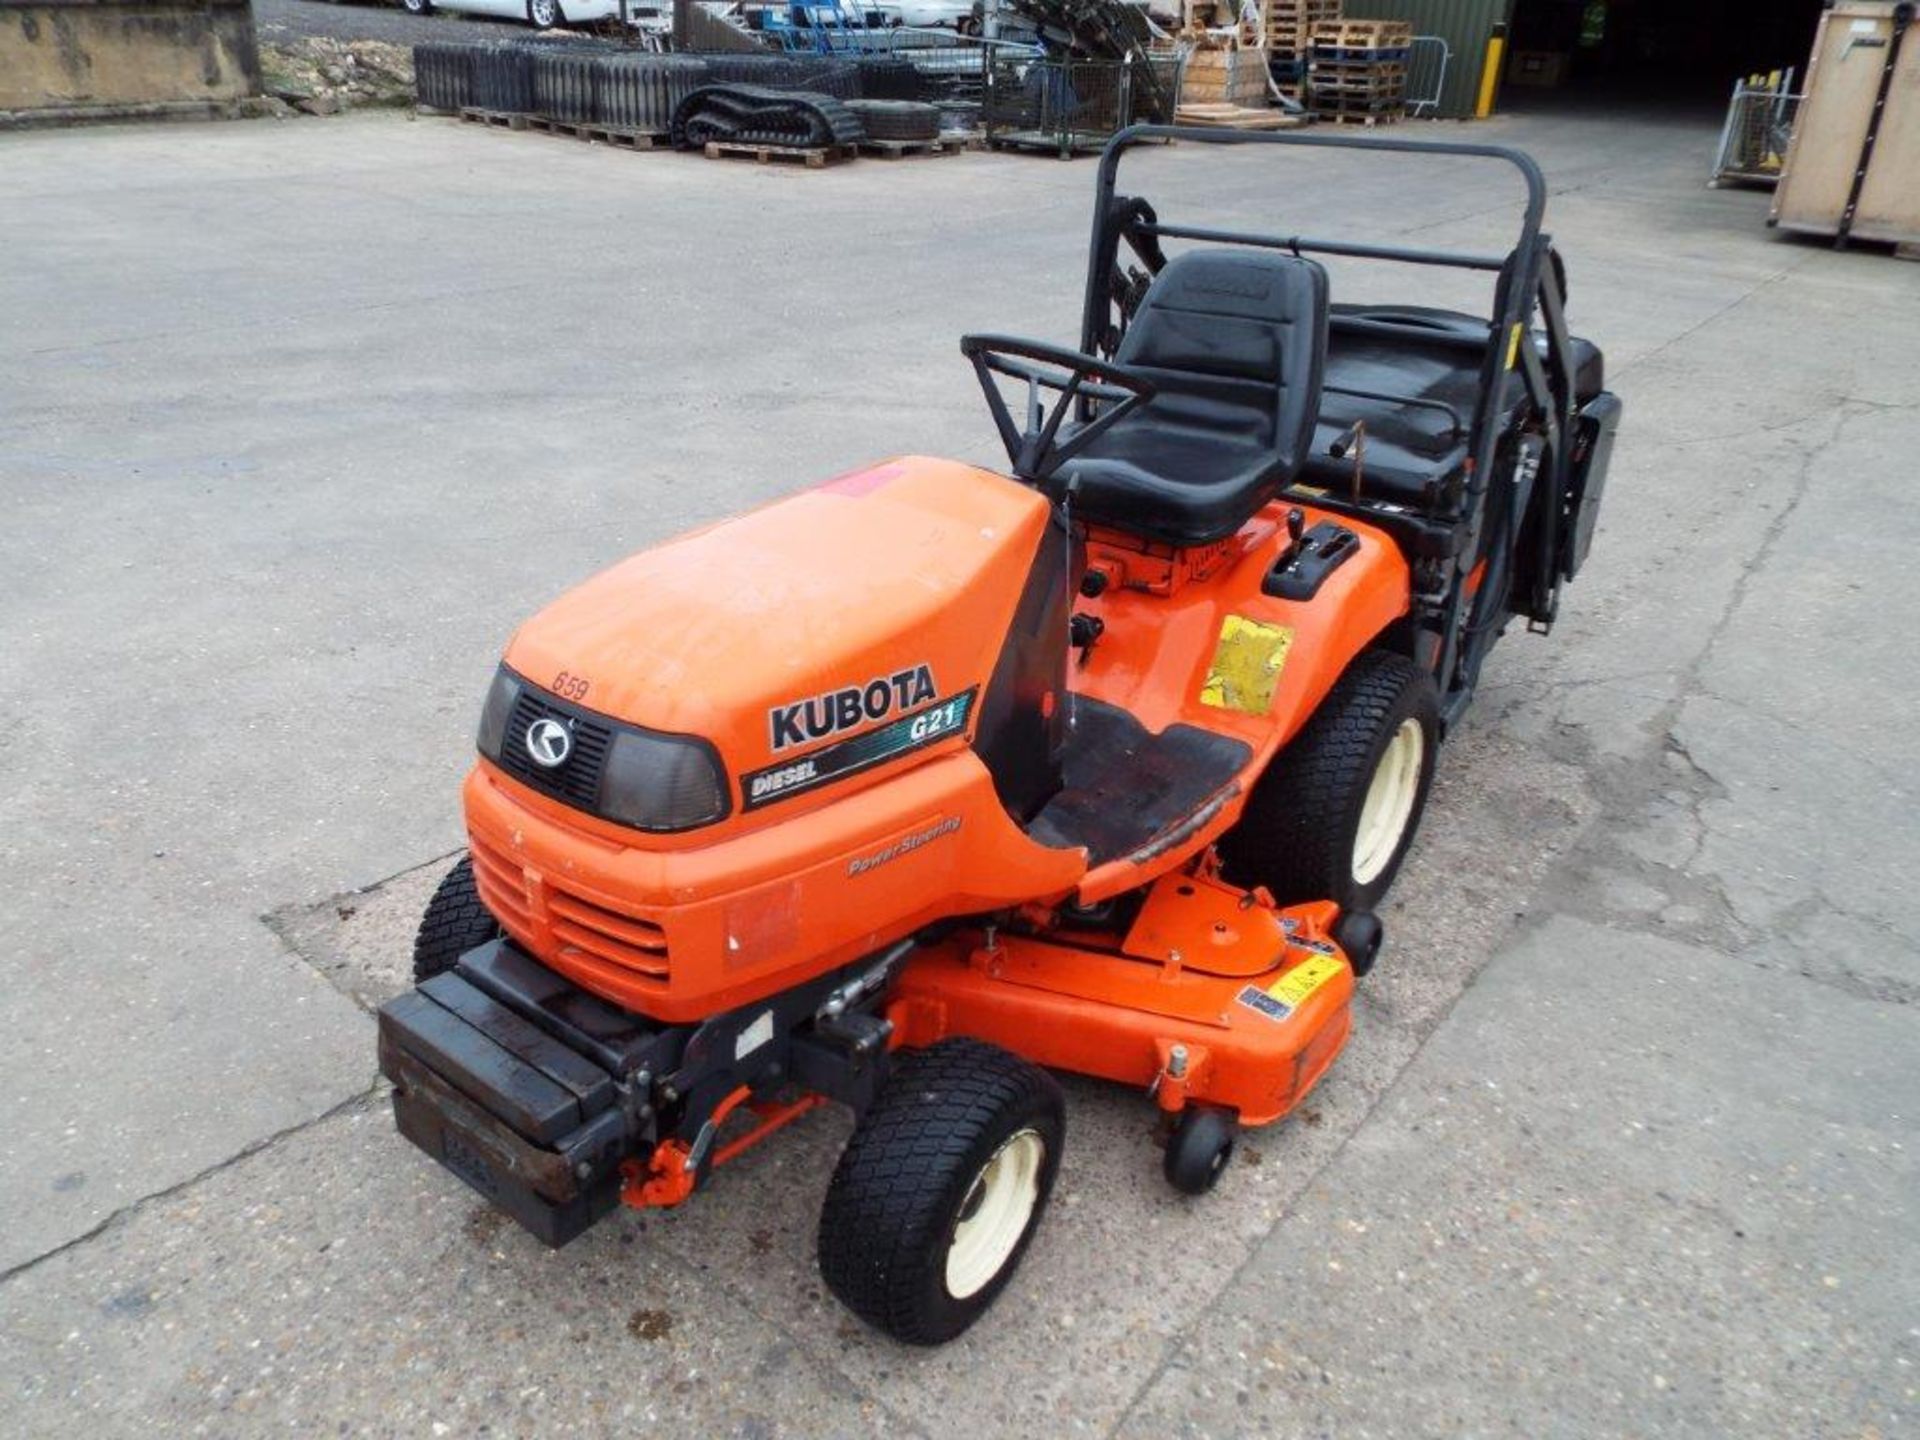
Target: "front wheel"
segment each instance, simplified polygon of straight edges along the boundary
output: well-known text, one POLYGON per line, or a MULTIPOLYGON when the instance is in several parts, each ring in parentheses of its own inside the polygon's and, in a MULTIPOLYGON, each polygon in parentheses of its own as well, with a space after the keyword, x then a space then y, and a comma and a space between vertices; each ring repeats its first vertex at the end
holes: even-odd
POLYGON ((888 1085, 857 1127, 830 1182, 820 1224, 818 1247, 822 1276, 838 1298, 867 1322, 906 1343, 935 1344, 954 1338, 980 1317, 1010 1280, 1046 1206, 1056 1174, 1064 1135, 1064 1106, 1059 1088, 1045 1071, 997 1047, 969 1038, 955 1038, 898 1057, 888 1085))
POLYGON ((1221 844, 1227 871, 1240 884, 1265 886, 1281 905, 1330 898, 1344 911, 1373 911, 1390 886, 1414 837, 1432 781, 1439 734, 1438 696, 1430 676, 1403 656, 1376 650, 1360 654, 1297 736, 1276 757, 1255 788, 1239 823, 1221 844))
POLYGON ((463 857, 440 882, 425 911, 414 942, 413 966, 416 983, 449 970, 464 953, 503 936, 503 929, 481 901, 474 880, 471 857, 463 857))

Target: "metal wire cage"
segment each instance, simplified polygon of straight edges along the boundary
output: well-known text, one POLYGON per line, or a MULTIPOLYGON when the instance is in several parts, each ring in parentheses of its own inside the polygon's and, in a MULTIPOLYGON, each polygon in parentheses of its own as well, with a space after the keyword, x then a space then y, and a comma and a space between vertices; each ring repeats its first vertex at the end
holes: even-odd
POLYGON ((1802 96, 1791 92, 1792 71, 1784 75, 1744 80, 1736 84, 1718 147, 1710 183, 1716 185, 1743 183, 1769 185, 1778 182, 1802 96))
POLYGON ((1178 101, 1181 67, 1176 57, 1139 61, 1035 59, 1018 56, 994 56, 985 67, 981 122, 987 143, 994 148, 1012 147, 1055 152, 1063 158, 1097 150, 1114 134, 1135 123, 1171 124, 1178 101))

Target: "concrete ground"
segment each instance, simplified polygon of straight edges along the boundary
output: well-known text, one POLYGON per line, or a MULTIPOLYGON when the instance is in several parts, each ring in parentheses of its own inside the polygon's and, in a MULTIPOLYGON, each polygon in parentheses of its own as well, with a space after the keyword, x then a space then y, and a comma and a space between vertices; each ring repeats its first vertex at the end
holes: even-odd
MULTIPOLYGON (((461 840, 456 794, 482 689, 504 636, 539 602, 637 546, 880 455, 910 448, 991 460, 991 432, 953 342, 967 328, 1073 336, 1092 167, 982 155, 800 173, 380 115, 324 121, 35 134, 0 140, 0 567, 0 834, 8 1124, 0 1135, 0 1406, 11 1434, 581 1434, 666 1425, 693 1434, 1901 1435, 1920 1415, 1920 981, 1914 743, 1920 267, 1774 237, 1759 194, 1702 188, 1711 126, 1539 116, 1444 132, 1527 146, 1547 168, 1576 327, 1602 344, 1627 410, 1598 546, 1551 638, 1509 637, 1444 765, 1346 1055, 1300 1114, 1250 1140, 1215 1196, 1189 1202, 1164 1187, 1141 1097, 1077 1082, 1056 1206, 994 1315, 945 1351, 907 1352, 850 1321, 817 1281, 811 1228, 845 1120, 824 1111, 727 1171, 685 1212, 617 1217, 562 1253, 545 1252, 394 1136, 375 1078, 369 1007, 397 987, 417 908, 461 840)), ((1439 164, 1385 167, 1325 153, 1207 157, 1185 146, 1137 161, 1162 210, 1444 244, 1497 244, 1511 197, 1439 164)), ((1335 295, 1446 300, 1459 293, 1428 273, 1367 275, 1346 265, 1335 295)))

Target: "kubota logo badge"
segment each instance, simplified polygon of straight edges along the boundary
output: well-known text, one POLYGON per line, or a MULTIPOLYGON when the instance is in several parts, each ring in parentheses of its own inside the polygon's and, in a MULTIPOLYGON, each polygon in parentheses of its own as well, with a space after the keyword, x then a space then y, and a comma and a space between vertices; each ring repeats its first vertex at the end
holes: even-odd
POLYGON ((935 699, 937 693, 930 666, 923 664, 885 676, 877 677, 862 686, 851 686, 773 708, 768 714, 772 750, 778 752, 789 747, 830 737, 935 699))
POLYGON ((558 768, 568 759, 572 746, 572 737, 568 728, 559 721, 546 717, 535 720, 529 727, 525 739, 525 747, 530 757, 536 764, 549 769, 558 768))

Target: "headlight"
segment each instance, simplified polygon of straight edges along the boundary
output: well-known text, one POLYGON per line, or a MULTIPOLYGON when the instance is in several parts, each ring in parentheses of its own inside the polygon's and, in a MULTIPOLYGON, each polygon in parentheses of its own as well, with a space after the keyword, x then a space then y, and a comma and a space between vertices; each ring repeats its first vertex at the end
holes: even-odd
POLYGON ((644 830, 673 832, 720 820, 728 811, 728 793, 719 763, 711 748, 698 740, 665 736, 632 730, 618 730, 602 776, 599 800, 600 813, 610 820, 644 830))
POLYGON ((583 810, 622 825, 653 832, 681 831, 722 819, 730 812, 730 793, 717 751, 701 738, 645 731, 565 702, 540 690, 503 665, 495 675, 484 705, 477 740, 478 750, 514 779, 583 810), (555 720, 564 728, 564 743, 555 757, 540 760, 528 746, 528 728, 555 720))
POLYGON ((502 667, 497 671, 484 704, 477 737, 477 747, 481 754, 496 762, 500 761, 508 721, 521 692, 521 682, 513 673, 502 667))

